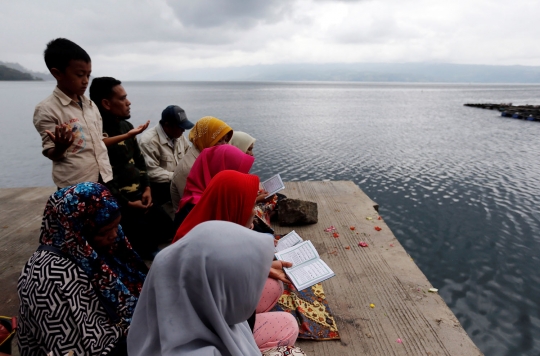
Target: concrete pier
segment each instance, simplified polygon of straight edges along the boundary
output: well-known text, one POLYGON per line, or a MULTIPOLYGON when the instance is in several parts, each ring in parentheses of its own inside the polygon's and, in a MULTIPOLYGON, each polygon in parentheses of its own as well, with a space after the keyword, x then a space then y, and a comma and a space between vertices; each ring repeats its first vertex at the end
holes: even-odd
MULTIPOLYGON (((428 291, 432 286, 386 225, 383 217, 378 221, 377 205, 351 181, 333 181, 329 182, 287 182, 284 193, 287 197, 317 202, 319 219, 317 224, 301 227, 293 227, 302 237, 313 242, 321 257, 334 271, 336 276, 322 283, 328 303, 336 317, 341 341, 301 341, 297 344, 304 349, 308 355, 332 356, 339 355, 415 355, 483 355, 466 333, 453 313, 439 295, 428 291), (332 225, 337 228, 338 238, 323 230, 332 225), (368 247, 357 246, 360 241, 366 242, 368 247), (382 228, 378 232, 376 226, 382 228), (376 305, 371 309, 370 304, 376 305)), ((285 233, 293 228, 276 226, 276 233, 285 233)))
MULTIPOLYGON (((335 316, 341 337, 341 341, 297 341, 308 355, 412 355, 482 355, 466 333, 455 316, 439 295, 428 291, 433 287, 391 232, 376 210, 376 204, 352 182, 287 182, 283 193, 289 197, 318 202, 319 222, 313 225, 298 227, 275 227, 277 233, 285 233, 294 229, 304 238, 313 242, 321 257, 337 275, 323 283, 327 300, 335 316), (331 225, 335 226, 339 234, 338 238, 323 230, 331 225), (368 247, 357 246, 360 241, 366 242, 368 247)), ((24 264, 37 247, 42 214, 47 198, 56 188, 0 188, 0 284, 2 288, 0 315, 16 315, 18 307, 16 288, 17 279, 24 264)))

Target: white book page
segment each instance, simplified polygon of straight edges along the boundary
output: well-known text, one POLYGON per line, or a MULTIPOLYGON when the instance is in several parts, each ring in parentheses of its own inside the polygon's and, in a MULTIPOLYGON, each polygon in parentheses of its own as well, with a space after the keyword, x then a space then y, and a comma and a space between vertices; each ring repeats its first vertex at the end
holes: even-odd
POLYGON ((293 268, 301 264, 319 257, 317 252, 311 241, 305 241, 301 243, 289 248, 275 254, 276 258, 279 260, 285 261, 293 263, 293 268))
POLYGON ((303 241, 303 240, 294 230, 289 233, 281 238, 278 242, 276 247, 275 248, 275 252, 279 252, 291 247, 303 241))
POLYGON ((300 266, 296 268, 287 268, 286 271, 287 274, 295 286, 298 290, 302 290, 324 280, 334 276, 334 272, 330 268, 324 261, 319 259, 310 263, 300 266))
POLYGON ((269 197, 282 190, 286 188, 285 187, 281 178, 279 174, 276 175, 261 183, 263 187, 268 193, 268 197, 269 197))

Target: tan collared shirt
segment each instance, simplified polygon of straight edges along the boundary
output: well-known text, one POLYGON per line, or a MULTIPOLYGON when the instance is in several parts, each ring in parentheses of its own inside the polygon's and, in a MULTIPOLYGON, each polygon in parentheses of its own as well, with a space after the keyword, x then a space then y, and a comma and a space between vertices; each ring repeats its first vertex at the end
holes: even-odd
POLYGON ((182 160, 178 165, 175 170, 172 178, 170 190, 171 196, 171 201, 175 212, 178 211, 179 203, 183 195, 184 189, 187 182, 187 178, 194 163, 197 158, 200 154, 200 152, 195 146, 191 146, 186 153, 185 157, 182 160))
POLYGON ((148 175, 151 182, 158 183, 169 183, 172 179, 173 173, 179 162, 182 160, 190 146, 189 142, 184 135, 173 141, 169 139, 159 123, 159 124, 143 133, 139 141, 139 145, 145 159, 148 175))
POLYGON ((33 123, 42 139, 43 152, 55 146, 44 130, 48 130, 54 133, 56 125, 67 124, 75 136, 74 141, 64 154, 63 160, 53 161, 52 177, 55 184, 61 188, 82 182, 89 181, 97 182, 100 174, 104 183, 112 180, 112 170, 109 160, 106 147, 103 141, 102 119, 98 109, 92 101, 85 96, 81 96, 82 108, 74 101, 56 87, 51 95, 37 105, 34 112, 33 123))

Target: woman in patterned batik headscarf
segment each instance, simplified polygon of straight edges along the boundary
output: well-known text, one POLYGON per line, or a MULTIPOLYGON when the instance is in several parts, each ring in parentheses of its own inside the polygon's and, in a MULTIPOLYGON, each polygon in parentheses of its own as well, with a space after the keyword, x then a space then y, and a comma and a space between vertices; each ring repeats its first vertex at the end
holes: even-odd
POLYGON ((120 206, 105 186, 97 183, 86 182, 59 190, 50 196, 45 208, 40 235, 40 246, 26 264, 19 279, 18 290, 20 301, 20 312, 18 332, 18 342, 21 356, 53 353, 55 355, 63 355, 71 351, 76 355, 127 355, 125 340, 147 271, 146 265, 132 249, 120 226, 120 206))
POLYGON ((207 116, 200 119, 191 130, 189 134, 189 139, 193 145, 187 151, 185 155, 176 167, 171 180, 171 201, 175 212, 177 211, 180 200, 182 198, 187 178, 196 159, 203 149, 223 144, 228 143, 233 135, 233 131, 231 127, 221 120, 211 116, 207 116))

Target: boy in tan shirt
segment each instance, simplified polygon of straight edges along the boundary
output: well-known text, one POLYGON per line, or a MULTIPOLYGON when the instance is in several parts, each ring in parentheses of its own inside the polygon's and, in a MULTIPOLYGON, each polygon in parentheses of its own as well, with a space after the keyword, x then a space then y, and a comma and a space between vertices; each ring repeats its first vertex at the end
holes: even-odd
POLYGON ((91 71, 91 60, 86 51, 76 44, 64 38, 58 38, 49 42, 44 53, 45 62, 49 70, 57 81, 57 85, 52 94, 36 106, 34 114, 33 122, 42 139, 42 154, 53 161, 53 168, 52 172, 53 180, 59 189, 86 181, 106 183, 112 179, 112 170, 109 160, 106 147, 103 141, 102 119, 98 109, 94 103, 84 95, 88 84, 91 71))

